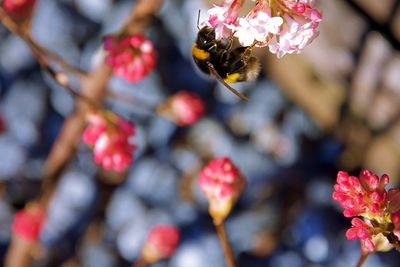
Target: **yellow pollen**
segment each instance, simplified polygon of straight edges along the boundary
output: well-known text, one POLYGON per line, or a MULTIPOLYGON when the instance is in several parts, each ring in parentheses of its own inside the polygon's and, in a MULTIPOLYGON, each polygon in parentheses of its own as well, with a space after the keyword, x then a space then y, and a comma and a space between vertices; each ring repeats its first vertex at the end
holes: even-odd
POLYGON ((241 73, 233 73, 229 75, 223 80, 228 83, 232 83, 237 82, 238 78, 239 80, 240 74, 241 73))

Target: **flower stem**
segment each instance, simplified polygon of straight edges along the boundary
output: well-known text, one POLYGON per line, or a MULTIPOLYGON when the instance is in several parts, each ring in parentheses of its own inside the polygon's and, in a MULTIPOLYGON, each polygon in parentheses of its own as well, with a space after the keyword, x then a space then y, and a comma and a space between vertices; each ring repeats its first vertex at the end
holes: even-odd
POLYGON ((367 258, 370 254, 371 253, 361 251, 361 252, 360 256, 356 265, 356 267, 362 267, 367 258))
POLYGON ((219 223, 214 223, 214 224, 216 228, 217 234, 220 240, 223 250, 226 262, 228 267, 235 267, 237 266, 234 259, 233 253, 226 234, 223 222, 219 223))
POLYGON ((147 266, 147 262, 144 260, 142 256, 140 256, 132 265, 131 267, 145 267, 147 266))

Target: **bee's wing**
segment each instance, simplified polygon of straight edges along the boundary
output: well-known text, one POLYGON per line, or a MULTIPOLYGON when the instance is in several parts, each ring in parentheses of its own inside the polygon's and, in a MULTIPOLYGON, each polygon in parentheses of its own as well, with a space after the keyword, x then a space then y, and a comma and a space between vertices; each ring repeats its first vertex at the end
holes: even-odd
POLYGON ((208 67, 211 74, 227 88, 233 93, 239 97, 242 100, 246 102, 248 101, 248 97, 245 96, 232 87, 227 83, 223 80, 223 79, 218 73, 213 65, 209 62, 207 63, 208 67))

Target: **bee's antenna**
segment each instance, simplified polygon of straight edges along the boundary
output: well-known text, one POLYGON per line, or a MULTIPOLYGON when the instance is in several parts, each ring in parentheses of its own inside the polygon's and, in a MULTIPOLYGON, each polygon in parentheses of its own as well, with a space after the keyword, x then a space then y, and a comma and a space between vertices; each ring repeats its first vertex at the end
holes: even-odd
POLYGON ((201 10, 199 8, 198 12, 197 25, 198 30, 200 30, 199 23, 200 18, 200 14, 201 10))
POLYGON ((213 65, 209 62, 207 62, 207 65, 210 71, 210 73, 212 73, 218 81, 219 81, 227 88, 233 93, 237 96, 242 100, 246 102, 248 101, 248 97, 245 96, 238 91, 232 87, 226 82, 222 79, 222 78, 218 73, 213 65))

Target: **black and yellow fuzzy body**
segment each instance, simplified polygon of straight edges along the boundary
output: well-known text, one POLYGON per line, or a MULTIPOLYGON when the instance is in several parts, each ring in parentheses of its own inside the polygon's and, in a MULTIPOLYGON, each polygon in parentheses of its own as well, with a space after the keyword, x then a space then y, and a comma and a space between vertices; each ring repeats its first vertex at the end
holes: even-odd
POLYGON ((217 79, 224 83, 230 83, 254 80, 258 76, 260 69, 260 65, 258 59, 251 54, 251 47, 241 47, 233 48, 233 39, 229 39, 215 40, 215 29, 206 26, 200 29, 195 42, 192 48, 192 55, 195 63, 204 73, 216 76, 217 79))

